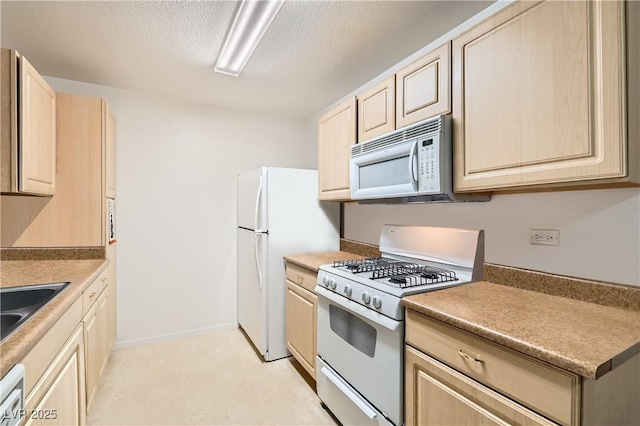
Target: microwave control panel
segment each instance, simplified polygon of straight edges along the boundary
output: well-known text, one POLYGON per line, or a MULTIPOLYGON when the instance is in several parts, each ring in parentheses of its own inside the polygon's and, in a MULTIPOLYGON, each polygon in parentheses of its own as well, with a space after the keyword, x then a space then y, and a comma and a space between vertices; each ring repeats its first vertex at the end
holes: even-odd
POLYGON ((440 165, 440 151, 439 136, 435 135, 424 139, 418 140, 418 185, 420 193, 437 193, 441 192, 440 165))

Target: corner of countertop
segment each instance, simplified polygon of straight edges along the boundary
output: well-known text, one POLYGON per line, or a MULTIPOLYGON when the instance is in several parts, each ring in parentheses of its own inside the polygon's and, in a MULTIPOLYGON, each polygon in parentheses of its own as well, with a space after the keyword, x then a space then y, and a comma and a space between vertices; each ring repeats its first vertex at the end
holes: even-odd
POLYGON ((347 239, 341 238, 340 241, 340 250, 346 252, 352 253, 366 257, 379 257, 381 253, 378 246, 347 239))

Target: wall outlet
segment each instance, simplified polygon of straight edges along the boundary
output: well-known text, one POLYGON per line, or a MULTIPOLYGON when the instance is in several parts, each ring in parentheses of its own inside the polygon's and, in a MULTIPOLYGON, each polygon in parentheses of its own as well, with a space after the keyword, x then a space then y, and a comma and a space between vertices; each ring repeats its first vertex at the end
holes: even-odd
POLYGON ((545 229, 530 229, 530 244, 548 245, 559 246, 559 230, 545 229))

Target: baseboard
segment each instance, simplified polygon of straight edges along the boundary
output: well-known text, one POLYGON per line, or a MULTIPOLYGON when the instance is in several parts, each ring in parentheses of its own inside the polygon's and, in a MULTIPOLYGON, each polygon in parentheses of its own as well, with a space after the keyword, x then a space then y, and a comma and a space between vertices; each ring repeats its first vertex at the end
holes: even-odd
POLYGON ((113 346, 113 350, 119 350, 121 349, 168 341, 178 340, 190 337, 234 329, 238 328, 238 324, 234 322, 220 325, 191 330, 183 331, 180 332, 154 336, 146 338, 115 342, 113 346))

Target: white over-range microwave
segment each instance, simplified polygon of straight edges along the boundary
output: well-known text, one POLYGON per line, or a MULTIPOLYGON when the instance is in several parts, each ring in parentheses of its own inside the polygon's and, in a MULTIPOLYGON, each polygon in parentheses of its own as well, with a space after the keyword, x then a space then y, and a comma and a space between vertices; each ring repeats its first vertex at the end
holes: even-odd
POLYGON ((351 147, 350 168, 350 176, 351 198, 358 201, 385 202, 474 201, 487 201, 490 197, 486 194, 453 194, 451 115, 441 115, 423 121, 416 124, 351 147))

